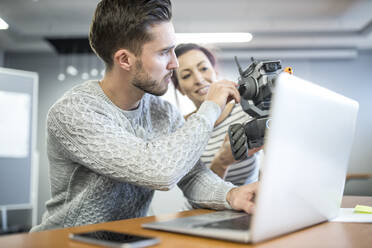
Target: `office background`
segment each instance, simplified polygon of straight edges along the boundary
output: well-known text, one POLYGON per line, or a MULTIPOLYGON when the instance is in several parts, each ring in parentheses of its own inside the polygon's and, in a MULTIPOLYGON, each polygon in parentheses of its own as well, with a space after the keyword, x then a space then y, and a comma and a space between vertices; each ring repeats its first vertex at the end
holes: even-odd
MULTIPOLYGON (((372 156, 371 149, 372 131, 371 100, 372 86, 372 0, 316 0, 312 1, 300 0, 273 0, 257 1, 243 0, 221 1, 194 0, 188 1, 174 0, 174 23, 177 32, 252 32, 253 38, 251 42, 242 44, 225 44, 213 45, 219 59, 220 76, 236 81, 238 74, 232 57, 237 54, 243 67, 250 63, 250 57, 281 59, 284 65, 293 67, 295 75, 314 82, 359 101, 360 107, 354 145, 350 158, 349 173, 372 173, 372 156)), ((92 54, 78 54, 77 45, 67 41, 66 46, 72 50, 67 54, 57 53, 55 48, 46 39, 71 39, 86 37, 96 1, 45 1, 41 0, 15 1, 5 0, 0 2, 0 16, 10 24, 9 30, 0 30, 0 66, 11 68, 37 72, 39 77, 38 127, 37 148, 39 152, 38 218, 39 222, 45 209, 45 201, 50 198, 48 163, 45 142, 45 121, 48 109, 62 94, 72 87, 84 81, 83 77, 89 79, 100 78, 103 67, 102 63, 92 54), (77 70, 65 71, 69 64, 77 70)), ((372 184, 371 180, 350 180, 346 185, 346 193, 365 195, 372 195, 372 184)), ((30 223, 30 212, 18 210, 9 212, 9 225, 30 223)), ((189 102, 181 98, 181 110, 185 114, 194 108, 189 102)), ((171 86, 165 98, 174 103, 174 90, 171 86)), ((174 206, 161 206, 169 212, 182 204, 175 201, 174 206)))

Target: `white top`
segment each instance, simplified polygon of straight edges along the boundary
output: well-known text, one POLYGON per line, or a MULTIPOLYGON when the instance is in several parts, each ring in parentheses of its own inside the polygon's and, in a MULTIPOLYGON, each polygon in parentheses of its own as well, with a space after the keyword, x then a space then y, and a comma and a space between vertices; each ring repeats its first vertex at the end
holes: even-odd
MULTIPOLYGON (((227 133, 229 126, 236 123, 243 123, 248 121, 252 119, 248 114, 244 112, 239 104, 236 104, 233 108, 230 114, 220 123, 215 127, 211 135, 211 137, 201 157, 201 159, 210 169, 212 160, 219 149, 222 145, 224 138, 227 133)), ((256 155, 253 155, 244 160, 235 163, 229 166, 226 174, 224 179, 238 186, 255 182, 258 180, 259 170, 259 166, 256 160, 256 155)))

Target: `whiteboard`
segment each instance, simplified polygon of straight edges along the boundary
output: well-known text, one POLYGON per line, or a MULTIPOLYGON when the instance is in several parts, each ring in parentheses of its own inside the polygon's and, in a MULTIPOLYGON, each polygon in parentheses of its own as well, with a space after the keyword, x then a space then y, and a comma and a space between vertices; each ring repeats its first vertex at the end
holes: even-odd
POLYGON ((0 66, 0 206, 33 205, 32 195, 33 185, 33 164, 36 148, 36 129, 38 78, 38 73, 2 68, 0 66))
POLYGON ((19 93, 0 90, 0 139, 6 142, 0 142, 0 157, 26 158, 29 154, 30 126, 30 121, 31 95, 24 93, 19 93), (11 105, 11 108, 7 107, 11 105))

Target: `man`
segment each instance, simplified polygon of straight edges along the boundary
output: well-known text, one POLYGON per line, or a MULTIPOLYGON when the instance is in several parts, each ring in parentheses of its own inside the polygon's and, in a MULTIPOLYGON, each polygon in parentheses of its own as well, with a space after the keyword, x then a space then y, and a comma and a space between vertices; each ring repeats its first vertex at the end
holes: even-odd
POLYGON ((106 73, 102 81, 89 81, 77 86, 68 92, 51 107, 47 120, 47 139, 52 197, 46 204, 47 210, 40 225, 31 230, 36 231, 96 223, 145 216, 155 190, 167 190, 178 184, 193 206, 217 209, 232 208, 251 212, 254 204, 250 201, 254 194, 255 184, 237 188, 223 181, 199 162, 198 160, 209 138, 214 123, 225 106, 226 102, 232 99, 240 100, 235 83, 228 82, 212 84, 208 93, 207 99, 196 113, 185 122, 182 117, 173 106, 156 96, 166 93, 172 72, 179 65, 174 53, 175 36, 171 18, 171 4, 169 0, 102 0, 97 6, 92 22, 89 36, 91 45, 96 54, 106 63, 106 73))

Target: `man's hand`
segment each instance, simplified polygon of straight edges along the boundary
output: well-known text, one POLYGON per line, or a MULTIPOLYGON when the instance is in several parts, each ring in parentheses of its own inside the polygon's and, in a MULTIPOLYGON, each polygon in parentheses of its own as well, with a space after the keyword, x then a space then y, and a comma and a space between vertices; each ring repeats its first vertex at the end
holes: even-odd
POLYGON ((236 87, 237 87, 238 84, 227 80, 220 80, 220 81, 212 83, 209 89, 205 100, 208 100, 214 102, 220 106, 221 110, 222 111, 223 111, 225 107, 227 102, 230 102, 233 98, 237 104, 238 103, 240 102, 240 95, 236 87))
POLYGON ((235 210, 242 210, 246 212, 247 213, 253 213, 255 205, 253 201, 258 187, 258 182, 255 182, 250 184, 234 188, 229 191, 226 198, 231 207, 235 210))

